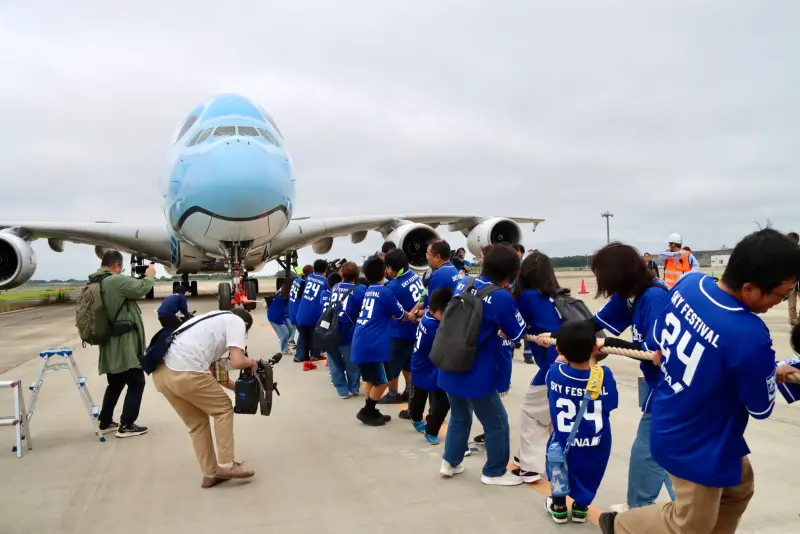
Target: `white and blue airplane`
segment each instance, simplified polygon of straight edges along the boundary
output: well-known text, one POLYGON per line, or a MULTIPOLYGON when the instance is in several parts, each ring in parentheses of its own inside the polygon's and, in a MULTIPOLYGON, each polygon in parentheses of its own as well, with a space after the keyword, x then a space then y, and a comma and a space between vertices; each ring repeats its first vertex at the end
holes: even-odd
POLYGON ((30 241, 46 238, 52 251, 63 252, 65 242, 93 245, 98 258, 111 249, 131 253, 131 276, 142 276, 145 261, 162 264, 171 275, 179 274, 192 295, 197 293, 197 284, 188 277, 198 273, 231 273, 233 284, 220 283, 220 306, 223 310, 240 303, 251 305, 258 291, 257 280, 247 275, 260 270, 269 261, 277 260, 289 276, 296 263, 298 249, 311 245, 316 254, 325 254, 331 249, 334 238, 349 235, 352 243, 361 243, 370 231, 376 231, 405 251, 415 271, 427 269, 426 250, 428 242, 440 238, 435 229, 442 223, 466 236, 469 250, 478 257, 483 246, 500 242, 517 243, 523 238, 519 223, 532 223, 534 230, 543 219, 523 217, 486 217, 477 215, 437 214, 363 216, 318 219, 293 216, 295 200, 295 177, 284 137, 266 109, 235 93, 215 96, 194 108, 174 133, 168 153, 168 166, 160 181, 166 223, 134 224, 102 221, 83 223, 0 221, 0 290, 21 286, 33 276, 37 263, 30 241))

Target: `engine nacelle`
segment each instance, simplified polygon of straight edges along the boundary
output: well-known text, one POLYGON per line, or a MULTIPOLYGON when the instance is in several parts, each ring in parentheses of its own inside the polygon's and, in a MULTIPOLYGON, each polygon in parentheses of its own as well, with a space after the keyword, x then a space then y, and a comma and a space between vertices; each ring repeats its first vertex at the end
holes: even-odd
POLYGON ((477 257, 481 257, 481 249, 487 246, 505 243, 510 245, 519 243, 522 239, 522 232, 520 227, 512 220, 505 218, 493 218, 484 221, 472 229, 467 238, 467 244, 471 253, 477 257))
POLYGON ((428 268, 428 264, 426 254, 428 244, 433 241, 441 239, 438 233, 429 226, 419 223, 408 223, 400 226, 390 233, 385 239, 394 242, 399 249, 403 250, 406 254, 411 268, 416 271, 423 271, 428 268))
POLYGON ((11 289, 22 285, 28 281, 34 274, 36 267, 36 257, 32 248, 29 243, 13 234, 5 232, 0 232, 0 290, 11 289))
POLYGON ((320 255, 327 254, 331 249, 334 241, 333 237, 327 237, 313 243, 312 248, 315 253, 320 255))

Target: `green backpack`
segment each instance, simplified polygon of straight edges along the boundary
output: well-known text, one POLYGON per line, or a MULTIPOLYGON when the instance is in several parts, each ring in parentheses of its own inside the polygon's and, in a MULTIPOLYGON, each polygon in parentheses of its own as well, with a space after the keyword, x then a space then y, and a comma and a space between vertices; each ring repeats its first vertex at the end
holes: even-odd
POLYGON ((85 285, 82 289, 77 301, 76 310, 76 323, 84 348, 87 344, 94 345, 104 345, 112 336, 112 323, 104 306, 102 299, 103 292, 101 282, 112 273, 102 275, 85 285))

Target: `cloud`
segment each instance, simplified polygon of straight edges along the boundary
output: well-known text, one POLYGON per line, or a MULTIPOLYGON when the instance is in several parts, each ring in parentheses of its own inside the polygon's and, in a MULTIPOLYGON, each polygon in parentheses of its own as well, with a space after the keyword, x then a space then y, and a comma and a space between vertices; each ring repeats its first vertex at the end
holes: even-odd
MULTIPOLYGON (((250 96, 270 110, 287 139, 297 175, 297 216, 340 216, 374 213, 457 211, 547 218, 534 234, 525 228, 525 244, 556 254, 583 254, 605 242, 604 210, 612 210, 611 236, 654 251, 662 246, 665 236, 677 230, 694 249, 731 245, 766 219, 782 230, 800 228, 796 205, 800 111, 795 94, 800 78, 800 66, 794 56, 800 41, 794 26, 800 6, 789 2, 675 2, 659 7, 631 1, 583 2, 510 1, 499 3, 415 1, 384 5, 364 2, 239 2, 235 7, 200 0, 112 7, 39 5, 0 9, 0 117, 0 168, 3 174, 0 219, 161 221, 157 181, 164 171, 166 146, 182 118, 195 105, 214 93, 232 91, 250 96)), ((39 278, 82 276, 98 263, 90 247, 74 245, 58 256, 38 241, 39 278)), ((377 234, 359 246, 339 239, 328 256, 359 257, 380 247, 377 234)), ((460 246, 464 236, 449 236, 460 246)))

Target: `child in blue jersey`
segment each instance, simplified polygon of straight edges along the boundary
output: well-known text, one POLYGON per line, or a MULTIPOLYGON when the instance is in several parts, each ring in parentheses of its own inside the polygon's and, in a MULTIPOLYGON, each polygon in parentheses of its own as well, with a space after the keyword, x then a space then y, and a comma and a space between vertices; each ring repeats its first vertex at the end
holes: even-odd
POLYGON ((432 445, 436 445, 440 443, 438 435, 442 424, 449 410, 450 406, 446 393, 438 387, 437 382, 438 370, 431 361, 429 356, 437 330, 445 308, 451 299, 453 292, 449 287, 436 290, 430 297, 428 310, 425 314, 417 327, 414 350, 411 360, 411 379, 414 386, 409 401, 408 411, 412 424, 417 431, 424 434, 425 439, 432 445), (423 415, 425 404, 429 400, 431 407, 427 420, 423 423, 423 415))
MULTIPOLYGON (((411 358, 414 348, 417 326, 415 322, 402 321, 391 323, 390 359, 387 370, 389 380, 388 393, 380 400, 379 404, 385 404, 405 402, 409 400, 409 386, 411 382, 411 358), (401 395, 398 390, 399 377, 402 372, 405 382, 405 390, 401 395)), ((391 280, 386 286, 396 297, 406 312, 413 310, 419 298, 424 293, 424 288, 421 278, 411 270, 407 256, 401 249, 395 248, 387 253, 384 258, 386 265, 386 274, 391 280)))
POLYGON ((295 362, 300 362, 301 345, 302 341, 296 328, 297 327, 296 318, 299 307, 305 287, 305 278, 314 271, 312 265, 307 265, 302 268, 300 275, 293 280, 291 285, 288 308, 288 318, 290 322, 295 328, 297 334, 296 338, 298 343, 297 349, 297 353, 295 357, 295 362))
POLYGON ((655 534, 671 532, 733 533, 754 492, 754 478, 744 434, 750 417, 765 419, 772 413, 778 386, 796 369, 788 365, 777 367, 768 328, 758 316, 784 300, 800 276, 800 247, 780 232, 767 228, 746 236, 735 247, 720 282, 700 273, 688 273, 679 280, 670 292, 667 304, 658 317, 655 326, 660 353, 656 353, 663 377, 652 396, 651 448, 653 457, 672 476, 677 496, 676 501, 600 516, 602 532, 626 534, 644 532, 655 534))
MULTIPOLYGON (((592 268, 598 283, 597 296, 610 297, 608 301, 595 315, 593 321, 596 330, 605 329, 618 337, 630 326, 632 333, 632 342, 611 338, 605 340, 605 346, 629 348, 637 350, 654 351, 659 347, 654 327, 656 321, 663 311, 668 301, 668 289, 647 267, 636 248, 620 243, 611 243, 598 251, 593 258, 592 268)), ((660 382, 661 374, 657 365, 644 361, 639 364, 644 376, 639 385, 639 399, 642 415, 631 451, 629 465, 627 499, 627 507, 633 508, 651 505, 660 493, 662 486, 666 486, 670 498, 674 499, 672 483, 665 470, 652 457, 650 444, 652 413, 652 392, 660 382)), ((624 509, 626 505, 615 505, 613 509, 624 509)))
MULTIPOLYGON (((511 472, 522 477, 525 483, 532 483, 541 479, 540 473, 544 472, 546 447, 549 437, 550 414, 545 377, 550 366, 558 356, 554 346, 542 347, 532 342, 525 341, 526 364, 528 359, 538 365, 538 371, 533 378, 525 395, 520 411, 520 449, 515 461, 518 467, 511 472)), ((520 312, 527 326, 527 334, 536 335, 548 332, 554 332, 560 328, 562 321, 553 300, 559 287, 549 256, 535 250, 523 262, 513 292, 520 312)))
POLYGON ((359 364, 361 375, 366 385, 367 395, 364 407, 358 412, 357 417, 362 423, 372 426, 380 426, 391 420, 390 416, 381 414, 376 407, 388 384, 386 364, 389 360, 390 339, 390 329, 393 321, 404 319, 413 320, 411 316, 405 311, 391 290, 385 287, 382 282, 385 274, 385 262, 377 255, 367 259, 362 269, 370 284, 366 291, 354 332, 351 353, 352 362, 359 364))
POLYGON ((351 351, 355 322, 358 317, 367 287, 357 283, 360 268, 353 262, 345 262, 340 269, 342 281, 333 288, 329 305, 337 305, 341 300, 341 307, 339 313, 339 326, 340 338, 338 348, 327 353, 332 382, 340 398, 344 399, 359 395, 361 374, 358 364, 352 362, 351 351))
POLYGON ((474 412, 484 429, 487 460, 483 468, 481 480, 484 484, 508 486, 522 484, 521 478, 507 471, 510 448, 508 417, 500 396, 509 391, 512 367, 511 351, 504 346, 505 341, 515 342, 525 334, 526 324, 517 309, 513 296, 505 289, 518 274, 520 265, 515 251, 504 244, 486 247, 483 271, 479 278, 463 278, 453 293, 458 296, 471 283, 470 291, 478 291, 493 283, 495 289, 482 300, 482 320, 477 342, 478 352, 472 368, 467 372, 455 373, 438 370, 437 385, 448 393, 451 409, 448 432, 440 474, 449 477, 464 471, 462 461, 467 447, 474 412))
POLYGON ((267 309, 267 319, 279 339, 281 353, 288 354, 289 348, 288 344, 293 332, 294 328, 289 322, 286 316, 289 302, 290 291, 291 287, 288 283, 284 283, 279 291, 273 298, 267 309))
POLYGON ((313 349, 313 331, 323 311, 323 304, 322 299, 323 293, 328 287, 328 281, 324 274, 327 270, 328 264, 324 259, 317 259, 313 265, 314 272, 306 277, 305 286, 299 307, 297 312, 296 323, 302 342, 302 349, 297 351, 303 364, 303 371, 309 371, 318 368, 313 362, 327 359, 320 352, 313 349))
MULTIPOLYGON (((574 501, 571 509, 573 522, 585 523, 589 506, 594 499, 604 475, 611 452, 612 437, 609 415, 618 405, 618 393, 616 383, 610 369, 603 366, 603 381, 599 398, 589 401, 566 457, 570 490, 569 495, 574 501)), ((563 324, 556 333, 557 352, 566 359, 566 363, 559 361, 550 366, 546 378, 546 382, 549 410, 553 425, 553 432, 548 443, 556 440, 565 450, 582 402, 597 351, 597 342, 594 328, 584 321, 571 321, 563 324)), ((547 497, 545 504, 546 511, 556 523, 566 523, 568 519, 566 497, 547 497)))

